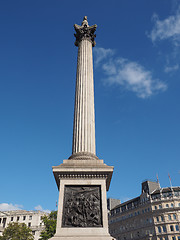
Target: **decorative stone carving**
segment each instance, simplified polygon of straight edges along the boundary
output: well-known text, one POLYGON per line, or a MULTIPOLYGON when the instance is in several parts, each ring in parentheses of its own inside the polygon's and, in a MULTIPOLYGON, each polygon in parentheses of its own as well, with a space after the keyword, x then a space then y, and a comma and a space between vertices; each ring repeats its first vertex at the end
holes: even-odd
POLYGON ((100 186, 70 186, 66 185, 64 191, 64 206, 63 210, 62 227, 79 227, 83 228, 92 227, 102 227, 102 216, 101 195, 101 191, 100 186))
POLYGON ((93 173, 93 172, 91 173, 86 173, 88 174, 80 173, 72 173, 74 174, 69 173, 65 173, 59 174, 59 179, 65 179, 63 178, 74 179, 83 179, 81 178, 88 179, 86 178, 91 179, 107 179, 108 177, 108 172, 107 174, 103 173, 104 174, 93 173))
POLYGON ((80 26, 76 24, 74 26, 76 32, 77 33, 73 35, 76 37, 75 46, 79 46, 79 43, 84 39, 85 39, 89 40, 92 44, 93 48, 96 44, 96 43, 94 39, 95 39, 96 35, 94 34, 96 30, 97 26, 96 24, 92 26, 90 26, 88 25, 87 16, 85 16, 83 20, 82 25, 80 26))
POLYGON ((95 154, 88 152, 78 152, 73 154, 68 158, 71 159, 83 160, 81 159, 85 160, 86 158, 86 160, 89 159, 94 160, 95 159, 99 159, 95 154))

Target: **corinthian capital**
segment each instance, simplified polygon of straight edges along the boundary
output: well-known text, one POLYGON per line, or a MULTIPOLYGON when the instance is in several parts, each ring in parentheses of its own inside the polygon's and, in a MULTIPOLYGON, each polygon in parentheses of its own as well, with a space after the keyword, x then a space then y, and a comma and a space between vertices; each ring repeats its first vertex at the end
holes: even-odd
POLYGON ((85 39, 89 40, 92 44, 93 48, 96 44, 96 43, 94 39, 95 39, 96 35, 94 34, 96 30, 97 26, 96 24, 92 26, 90 26, 88 25, 87 16, 85 16, 83 20, 82 25, 80 26, 76 24, 74 26, 76 33, 73 35, 76 37, 75 46, 78 46, 81 41, 85 39))

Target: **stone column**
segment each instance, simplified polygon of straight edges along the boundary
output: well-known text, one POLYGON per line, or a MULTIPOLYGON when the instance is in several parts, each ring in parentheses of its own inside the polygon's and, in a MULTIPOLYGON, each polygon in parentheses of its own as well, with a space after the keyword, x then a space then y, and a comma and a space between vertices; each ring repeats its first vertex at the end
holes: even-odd
POLYGON ((89 27, 87 20, 85 16, 81 26, 75 24, 74 26, 76 33, 75 35, 76 39, 75 45, 78 46, 78 56, 77 65, 76 84, 75 101, 74 112, 74 122, 73 133, 72 156, 69 158, 76 158, 84 156, 89 157, 95 157, 96 153, 95 146, 95 125, 94 102, 94 86, 93 71, 93 67, 92 46, 95 46, 95 42, 94 40, 95 36, 94 32, 95 32, 97 26, 95 25, 89 27))
POLYGON ((97 159, 95 151, 95 130, 94 107, 94 93, 93 72, 92 49, 95 44, 94 40, 95 36, 96 25, 89 26, 85 16, 81 26, 75 24, 76 38, 75 46, 78 46, 78 57, 76 81, 76 92, 75 99, 74 122, 73 137, 72 156, 64 160, 62 164, 53 167, 53 172, 59 191, 59 196, 57 220, 56 233, 54 237, 50 240, 113 240, 108 231, 108 218, 106 192, 109 188, 113 171, 113 166, 107 166, 102 159, 97 159))

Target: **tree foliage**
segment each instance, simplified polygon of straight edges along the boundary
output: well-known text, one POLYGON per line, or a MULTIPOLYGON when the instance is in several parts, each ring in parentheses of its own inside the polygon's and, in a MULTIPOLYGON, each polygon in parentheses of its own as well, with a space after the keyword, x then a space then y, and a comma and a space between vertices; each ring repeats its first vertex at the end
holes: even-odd
POLYGON ((23 223, 19 223, 15 222, 13 223, 9 223, 8 225, 3 232, 3 234, 1 238, 0 239, 3 240, 34 240, 34 238, 32 234, 32 230, 28 227, 27 226, 27 225, 23 223))
POLYGON ((42 231, 40 236, 40 240, 46 240, 54 236, 54 235, 56 231, 57 214, 57 211, 53 211, 48 215, 50 216, 43 216, 42 219, 44 223, 45 227, 45 230, 42 231))

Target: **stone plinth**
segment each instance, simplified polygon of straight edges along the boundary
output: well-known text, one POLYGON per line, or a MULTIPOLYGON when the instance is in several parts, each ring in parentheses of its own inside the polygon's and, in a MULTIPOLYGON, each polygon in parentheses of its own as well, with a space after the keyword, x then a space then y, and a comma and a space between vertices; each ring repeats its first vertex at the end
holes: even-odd
POLYGON ((108 190, 113 171, 113 167, 104 164, 103 160, 82 159, 76 160, 73 159, 63 160, 63 164, 53 167, 53 171, 59 191, 59 198, 57 222, 56 235, 50 240, 70 240, 74 239, 89 240, 87 239, 96 240, 108 240, 112 239, 108 232, 108 219, 107 206, 106 191, 108 190))

